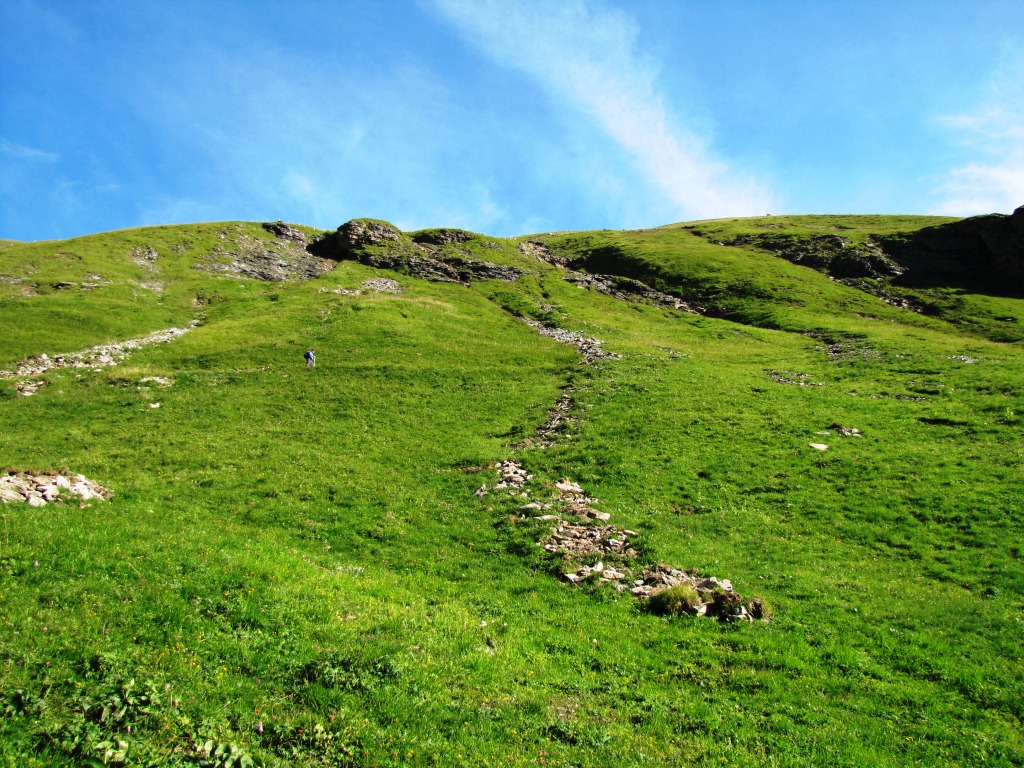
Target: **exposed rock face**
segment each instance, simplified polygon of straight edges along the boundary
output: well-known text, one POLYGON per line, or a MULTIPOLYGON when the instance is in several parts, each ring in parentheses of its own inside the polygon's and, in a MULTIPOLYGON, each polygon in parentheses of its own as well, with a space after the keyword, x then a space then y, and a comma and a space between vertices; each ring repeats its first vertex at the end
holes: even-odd
POLYGON ((391 242, 399 242, 403 239, 400 231, 387 223, 364 219, 358 219, 347 222, 336 230, 336 234, 340 247, 345 251, 350 251, 361 247, 385 244, 391 242))
POLYGON ((907 270, 901 283, 941 283, 956 279, 983 283, 1003 292, 1024 293, 1024 205, 1010 215, 996 214, 977 216, 950 223, 924 228, 915 232, 875 237, 888 255, 907 270))
MULTIPOLYGON (((296 229, 294 233, 303 237, 301 242, 291 237, 280 237, 274 241, 267 241, 244 232, 227 230, 218 235, 226 244, 216 246, 203 262, 195 264, 194 268, 206 271, 221 272, 231 276, 276 282, 298 279, 312 279, 332 270, 335 266, 334 261, 309 253, 304 246, 305 236, 296 229)), ((293 230, 287 224, 281 232, 293 230)))
POLYGON ((518 246, 519 251, 525 255, 532 257, 549 264, 560 267, 568 267, 569 259, 551 250, 546 244, 534 241, 521 241, 518 246))
POLYGON ((304 246, 308 243, 308 239, 305 233, 298 229, 281 221, 275 222, 266 222, 262 224, 263 229, 267 230, 280 239, 294 242, 304 246))

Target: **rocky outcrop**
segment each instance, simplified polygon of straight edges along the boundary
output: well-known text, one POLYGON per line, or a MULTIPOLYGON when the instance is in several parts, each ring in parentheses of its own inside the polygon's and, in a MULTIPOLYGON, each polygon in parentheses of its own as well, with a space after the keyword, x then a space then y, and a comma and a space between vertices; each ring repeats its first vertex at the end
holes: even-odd
POLYGON ((1010 215, 996 214, 972 217, 951 223, 922 228, 914 232, 875 237, 886 253, 906 271, 900 282, 908 285, 921 284, 945 284, 964 281, 985 286, 999 293, 1011 293, 1017 295, 1024 293, 1024 205, 1010 215))
POLYGON ((310 249, 314 254, 338 260, 345 258, 347 254, 366 247, 384 245, 402 242, 404 238, 399 230, 386 222, 369 219, 355 219, 344 224, 335 231, 324 236, 310 245, 310 249))
MULTIPOLYGON (((226 230, 217 235, 224 243, 218 245, 201 261, 193 265, 194 269, 223 273, 229 276, 272 282, 313 279, 330 271, 336 266, 334 261, 309 252, 305 246, 305 236, 296 229, 292 236, 283 237, 275 232, 275 240, 269 241, 240 230, 226 230)), ((283 225, 279 232, 291 232, 294 228, 283 225)))
POLYGON ((892 259, 874 242, 855 243, 848 238, 836 234, 803 235, 780 233, 756 234, 742 235, 721 244, 732 246, 750 246, 769 251, 793 263, 813 268, 837 278, 869 278, 892 277, 903 274, 905 268, 892 259))
POLYGON ((467 242, 477 237, 474 233, 459 229, 445 228, 424 230, 412 233, 411 238, 416 243, 433 245, 437 246, 467 242))
POLYGON ((317 256, 337 260, 354 260, 373 268, 389 269, 423 279, 440 282, 452 282, 465 284, 475 279, 494 279, 512 281, 524 274, 523 270, 437 250, 442 246, 465 242, 476 237, 473 233, 452 229, 425 230, 408 236, 389 223, 370 219, 358 219, 347 222, 335 231, 310 244, 309 251, 317 256))
POLYGON ((572 272, 563 279, 584 288, 592 289, 623 301, 634 301, 644 300, 666 307, 694 314, 705 314, 707 309, 690 304, 675 296, 661 292, 635 279, 620 276, 572 272))

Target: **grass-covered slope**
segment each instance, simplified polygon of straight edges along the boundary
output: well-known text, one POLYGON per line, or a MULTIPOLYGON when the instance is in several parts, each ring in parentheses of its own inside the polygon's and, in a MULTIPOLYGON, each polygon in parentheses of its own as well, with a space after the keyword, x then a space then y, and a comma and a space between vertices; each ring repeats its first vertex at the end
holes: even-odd
MULTIPOLYGON (((529 238, 534 247, 451 229, 402 234, 386 223, 365 221, 304 248, 255 224, 219 224, 147 229, 0 249, 0 370, 30 355, 63 353, 199 321, 172 343, 149 345, 103 370, 59 368, 31 378, 46 382, 30 398, 16 394, 17 379, 0 380, 0 466, 82 473, 114 492, 110 502, 0 505, 0 756, 7 765, 538 765, 1016 765, 1022 762, 1024 573, 1020 556, 1024 350, 1019 343, 992 341, 996 321, 914 313, 752 244, 716 245, 761 228, 762 220, 703 222, 642 232, 597 232, 529 238), (705 618, 657 616, 607 583, 570 584, 560 575, 572 565, 536 546, 552 529, 523 503, 550 501, 561 477, 579 482, 614 524, 638 532, 635 570, 660 561, 722 578, 773 606, 771 622, 725 624, 705 618), (671 299, 617 299, 576 280, 580 271, 639 279, 671 299), (600 340, 617 356, 586 365, 574 347, 541 336, 517 316, 600 340), (564 392, 572 394, 571 420, 547 449, 522 447, 564 392), (494 463, 513 457, 534 476, 524 490, 498 490, 494 463), (304 368, 302 352, 317 349, 317 368, 304 368), (672 308, 671 296, 706 314, 672 308)), ((782 227, 844 227, 854 240, 937 223, 913 219, 772 217, 782 227)), ((971 293, 964 301, 1019 320, 1024 300, 971 293)))

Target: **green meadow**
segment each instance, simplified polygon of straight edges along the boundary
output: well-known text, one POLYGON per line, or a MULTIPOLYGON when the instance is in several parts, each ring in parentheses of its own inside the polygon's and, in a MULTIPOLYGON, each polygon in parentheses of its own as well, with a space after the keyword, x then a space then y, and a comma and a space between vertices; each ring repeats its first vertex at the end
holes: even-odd
MULTIPOLYGON (((0 368, 196 323, 180 339, 136 349, 116 367, 50 369, 32 397, 18 395, 15 377, 0 378, 0 468, 82 474, 113 492, 109 501, 0 505, 0 764, 7 766, 825 766, 1020 766, 1024 759, 1024 299, 952 285, 891 288, 929 311, 914 312, 755 247, 717 244, 763 230, 759 219, 729 219, 632 232, 582 232, 529 236, 586 272, 632 278, 705 309, 698 315, 646 300, 625 300, 565 281, 566 270, 522 252, 515 241, 477 235, 435 246, 450 259, 516 267, 520 278, 439 282, 346 259, 315 279, 268 282, 195 266, 228 263, 233 252, 275 239, 256 223, 148 227, 41 244, 0 241, 0 368), (496 463, 510 458, 530 471, 529 501, 550 501, 561 478, 579 483, 616 525, 637 532, 635 573, 659 562, 732 581, 737 592, 767 601, 771 620, 728 624, 711 618, 657 615, 641 600, 601 582, 567 583, 563 558, 536 545, 552 531, 516 491, 497 489, 496 463), (538 334, 523 317, 600 340, 613 357, 588 363, 575 347, 538 334), (569 392, 571 420, 549 447, 528 446, 557 400, 569 392), (379 277, 396 281, 401 292, 376 292, 363 285, 379 277), (315 347, 315 369, 302 360, 315 347)), ((854 242, 943 222, 931 217, 801 217, 770 219, 795 237, 841 229, 854 242)), ((414 233, 366 251, 416 253, 414 244, 445 239, 414 233)))

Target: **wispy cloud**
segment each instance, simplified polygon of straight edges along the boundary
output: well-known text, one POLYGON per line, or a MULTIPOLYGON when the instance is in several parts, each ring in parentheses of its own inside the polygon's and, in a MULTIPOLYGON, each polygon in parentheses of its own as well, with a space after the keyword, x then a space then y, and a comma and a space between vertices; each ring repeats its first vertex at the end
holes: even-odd
POLYGON ((9 141, 4 139, 0 139, 0 153, 17 160, 32 162, 52 163, 57 162, 60 158, 57 154, 15 143, 9 141))
POLYGON ((1007 60, 993 78, 983 99, 974 113, 940 118, 940 123, 953 133, 955 140, 975 159, 951 170, 935 191, 939 201, 938 212, 953 215, 966 215, 1011 211, 1024 203, 1024 55, 1007 60))
POLYGON ((617 144, 634 158, 648 180, 686 217, 758 214, 772 210, 772 196, 763 184, 716 155, 708 137, 679 123, 685 115, 673 115, 658 88, 657 64, 638 52, 636 25, 627 15, 583 0, 432 0, 434 6, 480 49, 500 63, 529 74, 546 90, 595 121, 617 144))

